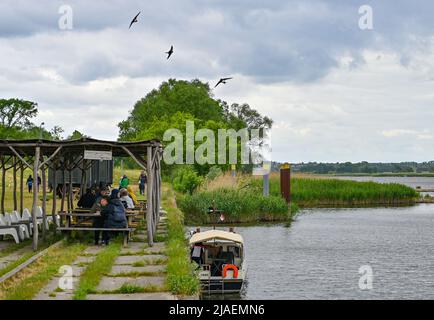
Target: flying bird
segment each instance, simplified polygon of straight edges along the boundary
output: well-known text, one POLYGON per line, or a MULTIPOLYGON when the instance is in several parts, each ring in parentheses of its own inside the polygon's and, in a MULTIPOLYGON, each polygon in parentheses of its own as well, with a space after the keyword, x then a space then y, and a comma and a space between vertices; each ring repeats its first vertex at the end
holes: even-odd
POLYGON ((229 78, 221 78, 217 83, 214 88, 218 86, 220 84, 226 84, 226 81, 234 78, 230 77, 227 77, 229 78))
POLYGON ((170 58, 174 51, 173 49, 173 45, 172 45, 169 51, 165 52, 167 55, 168 53, 167 60, 170 58))
POLYGON ((138 22, 138 19, 137 19, 141 12, 139 12, 133 19, 130 24, 129 29, 130 29, 133 24, 138 22))

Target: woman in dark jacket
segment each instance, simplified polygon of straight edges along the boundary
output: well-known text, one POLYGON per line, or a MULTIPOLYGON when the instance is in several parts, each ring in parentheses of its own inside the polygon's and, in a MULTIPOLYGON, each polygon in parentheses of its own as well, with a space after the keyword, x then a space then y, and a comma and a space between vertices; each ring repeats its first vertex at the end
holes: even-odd
MULTIPOLYGON (((125 208, 123 204, 119 198, 119 189, 113 189, 110 196, 110 201, 108 205, 102 210, 101 214, 104 218, 104 228, 127 228, 127 221, 125 213, 125 208)), ((111 235, 110 232, 103 232, 103 240, 106 245, 108 245, 110 240, 111 235)))

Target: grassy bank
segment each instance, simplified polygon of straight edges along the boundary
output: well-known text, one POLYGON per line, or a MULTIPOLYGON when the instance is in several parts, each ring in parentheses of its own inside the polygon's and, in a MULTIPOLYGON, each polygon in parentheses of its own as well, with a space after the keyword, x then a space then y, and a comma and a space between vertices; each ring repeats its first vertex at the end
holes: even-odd
POLYGON ((195 265, 190 262, 188 243, 185 237, 184 224, 184 215, 177 207, 175 199, 175 195, 171 188, 168 184, 163 184, 163 194, 162 205, 167 212, 167 221, 168 235, 166 241, 166 253, 168 257, 167 272, 167 286, 172 293, 178 295, 185 295, 189 296, 198 293, 200 286, 195 270, 195 265))
POLYGON ((286 221, 290 220, 292 213, 296 213, 296 208, 294 204, 291 211, 287 203, 279 196, 273 196, 265 197, 258 193, 247 190, 242 190, 231 188, 223 188, 209 191, 201 191, 197 192, 192 195, 185 195, 179 199, 179 207, 185 213, 186 221, 190 224, 204 224, 215 223, 219 217, 215 215, 211 215, 207 213, 208 209, 215 200, 215 206, 224 213, 225 223, 239 223, 277 221, 286 221))
POLYGON ((30 300, 43 288, 50 279, 58 273, 60 267, 64 265, 70 265, 76 258, 78 254, 84 250, 85 245, 75 244, 62 244, 61 246, 50 248, 48 253, 41 258, 13 277, 0 285, 0 300, 30 300))
MULTIPOLYGON (((417 192, 410 187, 401 184, 391 183, 359 182, 355 181, 334 179, 294 178, 291 181, 291 197, 294 202, 303 207, 330 206, 381 205, 393 205, 414 203, 418 196, 417 192)), ((273 174, 270 178, 270 194, 275 195, 279 195, 280 191, 280 180, 278 174, 273 174)), ((262 180, 257 179, 253 179, 250 186, 259 193, 262 189, 262 180)))

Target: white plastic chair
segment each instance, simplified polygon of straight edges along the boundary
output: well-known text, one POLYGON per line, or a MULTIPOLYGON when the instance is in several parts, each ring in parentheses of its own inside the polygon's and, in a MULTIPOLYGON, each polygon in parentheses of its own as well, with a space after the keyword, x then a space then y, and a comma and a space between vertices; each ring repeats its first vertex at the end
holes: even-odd
MULTIPOLYGON (((55 216, 55 222, 58 228, 59 226, 60 228, 60 217, 57 213, 55 216)), ((47 223, 53 223, 53 216, 51 215, 46 215, 47 221, 47 223)), ((40 217, 42 220, 43 212, 41 207, 40 207, 38 207, 38 218, 40 217)))
MULTIPOLYGON (((22 220, 27 220, 32 222, 33 221, 32 216, 30 212, 26 207, 23 211, 22 218, 22 220)), ((37 219, 37 223, 38 227, 42 228, 42 220, 37 219)), ((31 228, 33 228, 33 223, 31 223, 31 228)))
POLYGON ((32 235, 31 225, 29 222, 29 221, 22 220, 21 216, 19 215, 17 211, 13 211, 12 214, 10 214, 12 222, 16 224, 20 224, 23 228, 25 236, 30 239, 30 235, 32 235))
POLYGON ((19 243, 20 241, 19 236, 17 230, 18 228, 11 227, 7 225, 6 221, 4 220, 2 216, 0 216, 0 235, 4 236, 5 235, 11 235, 14 239, 16 243, 19 243))
POLYGON ((15 216, 6 212, 4 215, 6 224, 9 226, 18 226, 18 234, 21 240, 23 240, 30 237, 28 229, 26 225, 22 224, 19 223, 15 216))
MULTIPOLYGON (((37 213, 37 218, 42 220, 40 221, 43 221, 43 212, 41 207, 39 206, 38 206, 36 211, 37 213)), ((53 220, 51 216, 46 216, 46 230, 49 230, 49 225, 50 221, 52 224, 53 220)))

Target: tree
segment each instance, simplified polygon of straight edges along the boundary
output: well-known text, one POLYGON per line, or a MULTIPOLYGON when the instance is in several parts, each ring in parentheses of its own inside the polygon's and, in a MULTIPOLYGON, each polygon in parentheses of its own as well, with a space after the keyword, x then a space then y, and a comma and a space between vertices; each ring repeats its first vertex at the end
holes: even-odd
POLYGON ((120 140, 136 140, 141 131, 156 120, 166 116, 170 116, 178 112, 191 114, 195 119, 223 121, 223 113, 219 101, 212 98, 212 94, 209 85, 198 80, 187 81, 181 80, 170 79, 166 82, 163 82, 158 89, 154 89, 143 98, 136 103, 127 120, 119 123, 120 135, 120 140))
POLYGON ((31 126, 31 122, 30 119, 35 118, 38 112, 37 105, 38 104, 33 102, 24 100, 16 99, 0 99, 0 123, 5 129, 18 128, 24 129, 31 126))
POLYGON ((74 130, 72 134, 69 136, 68 137, 69 140, 74 140, 79 139, 85 137, 85 135, 79 131, 78 130, 74 130))
MULTIPOLYGON (((132 111, 127 119, 118 124, 120 130, 119 139, 125 141, 158 139, 162 140, 167 129, 178 129, 185 135, 186 121, 193 121, 195 130, 206 128, 214 132, 215 138, 219 129, 233 129, 237 131, 242 128, 255 129, 271 128, 272 120, 261 115, 247 104, 234 104, 230 106, 224 101, 214 99, 208 83, 204 83, 198 80, 189 81, 170 79, 161 84, 158 89, 154 89, 143 98, 136 102, 132 111)), ((195 163, 194 170, 201 175, 206 175, 212 165, 208 164, 200 165, 195 163)), ((262 139, 253 143, 258 146, 262 139)), ((222 165, 223 169, 227 169, 227 165, 222 165)), ((163 171, 168 168, 163 164, 163 171)), ((197 142, 196 147, 203 143, 197 142)), ((186 149, 184 145, 184 154, 186 149)))
POLYGON ((50 132, 51 135, 54 140, 60 140, 62 139, 61 134, 65 132, 64 131, 60 126, 54 126, 50 132))

